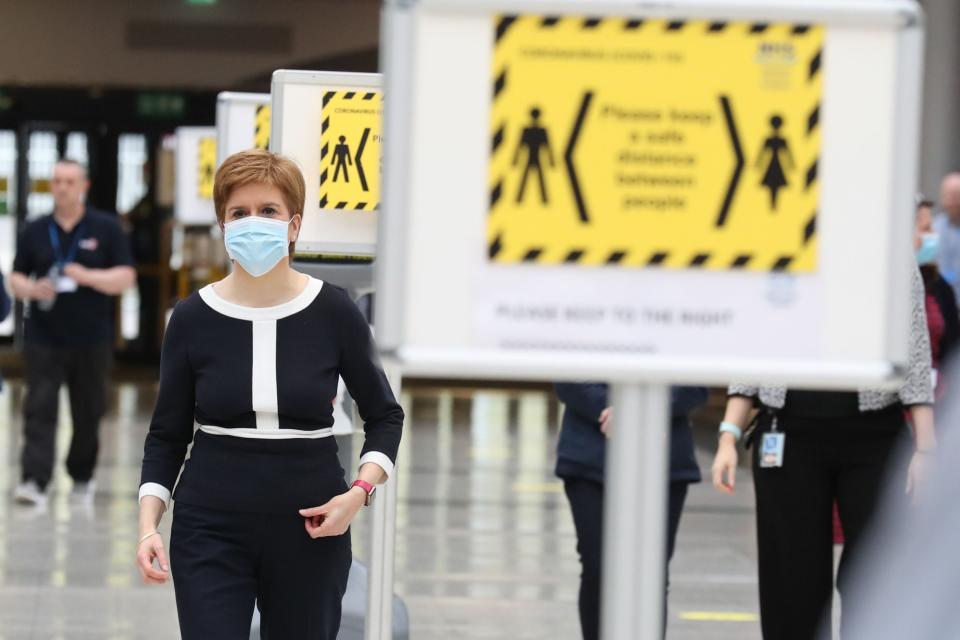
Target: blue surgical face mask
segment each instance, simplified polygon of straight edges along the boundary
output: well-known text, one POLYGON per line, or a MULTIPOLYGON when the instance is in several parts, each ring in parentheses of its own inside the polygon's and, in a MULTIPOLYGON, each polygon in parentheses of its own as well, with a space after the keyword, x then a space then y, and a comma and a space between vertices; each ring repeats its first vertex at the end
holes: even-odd
POLYGON ((282 260, 288 256, 289 250, 288 228, 291 221, 276 220, 252 216, 228 223, 224 227, 224 239, 228 255, 234 260, 251 276, 259 277, 269 272, 282 260))
POLYGON ((925 233, 922 237, 920 246, 916 252, 916 256, 919 266, 927 265, 935 263, 937 259, 939 248, 939 234, 935 233, 925 233))

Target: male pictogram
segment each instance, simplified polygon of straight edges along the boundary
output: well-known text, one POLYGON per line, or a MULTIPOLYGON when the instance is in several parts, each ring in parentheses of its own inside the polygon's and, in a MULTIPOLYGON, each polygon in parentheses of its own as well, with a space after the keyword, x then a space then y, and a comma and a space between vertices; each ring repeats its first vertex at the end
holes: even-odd
POLYGON ((785 171, 794 171, 794 161, 787 141, 780 133, 783 122, 783 118, 779 115, 773 115, 770 119, 772 134, 767 137, 759 154, 756 166, 758 170, 767 165, 760 185, 770 190, 771 209, 776 212, 777 206, 777 199, 779 190, 788 186, 785 171))
POLYGON ((531 172, 536 171, 539 182, 542 203, 546 204, 549 202, 543 168, 541 164, 541 154, 545 151, 551 168, 555 166, 554 156, 549 142, 548 131, 540 123, 541 112, 539 108, 534 108, 530 110, 531 118, 531 124, 524 129, 513 160, 513 166, 518 166, 522 150, 527 149, 527 161, 516 200, 518 204, 523 202, 527 181, 531 172))
POLYGON ((335 172, 333 177, 333 181, 338 181, 341 169, 342 168, 345 182, 349 183, 348 165, 353 165, 349 145, 346 144, 346 137, 341 135, 339 138, 339 143, 335 147, 331 161, 331 165, 336 164, 335 172))

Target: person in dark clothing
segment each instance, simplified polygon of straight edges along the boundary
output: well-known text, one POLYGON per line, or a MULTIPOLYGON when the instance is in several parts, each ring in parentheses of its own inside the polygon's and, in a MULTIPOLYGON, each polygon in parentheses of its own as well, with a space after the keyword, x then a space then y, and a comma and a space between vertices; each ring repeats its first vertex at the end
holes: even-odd
MULTIPOLYGON (((931 340, 931 348, 934 370, 943 371, 960 342, 960 313, 953 288, 943 277, 937 264, 940 235, 934 231, 933 220, 933 202, 924 200, 917 205, 914 246, 924 285, 926 309, 931 340)), ((937 382, 937 398, 943 386, 937 382)))
MULTIPOLYGON (((604 495, 606 444, 610 409, 608 385, 600 383, 557 383, 554 387, 565 408, 558 446, 557 476, 562 479, 571 508, 578 540, 577 547, 582 567, 579 603, 581 627, 584 640, 595 640, 599 638, 604 495)), ((699 482, 701 475, 695 457, 688 413, 707 401, 707 389, 698 387, 674 387, 671 392, 671 415, 670 474, 667 523, 667 559, 672 558, 681 515, 689 484, 699 482)))
MULTIPOLYGON (((12 309, 12 301, 7 291, 2 273, 0 273, 0 322, 5 321, 12 309)), ((3 378, 0 374, 0 391, 3 387, 3 378)))
POLYGON ((12 309, 12 301, 7 291, 2 273, 0 273, 0 322, 5 321, 12 309))
MULTIPOLYGON (((717 451, 711 471, 715 489, 732 495, 739 455, 736 447, 755 407, 761 411, 750 441, 755 495, 760 615, 763 640, 830 640, 834 585, 841 596, 841 615, 857 596, 850 583, 850 567, 855 566, 884 485, 891 480, 904 481, 906 494, 920 493, 937 446, 932 405, 931 358, 920 274, 914 266, 912 278, 908 360, 900 390, 863 388, 857 391, 805 390, 777 386, 731 385, 724 419, 719 428, 717 451), (905 410, 911 415, 915 450, 905 474, 890 465, 892 454, 906 434, 905 410), (833 504, 837 505, 846 540, 834 580, 833 504)), ((841 616, 841 637, 847 637, 847 618, 841 616)))
POLYGON ((60 385, 65 382, 69 388, 73 434, 66 467, 74 483, 72 496, 86 501, 93 497, 93 478, 99 446, 99 422, 105 410, 107 383, 113 355, 115 297, 133 285, 135 277, 129 245, 115 216, 97 211, 84 203, 89 184, 85 168, 75 161, 61 160, 55 165, 51 185, 55 205, 54 212, 28 223, 19 237, 10 283, 14 295, 28 304, 25 327, 24 359, 27 371, 27 397, 24 404, 24 445, 21 459, 23 479, 14 492, 17 502, 42 506, 53 471, 60 385))

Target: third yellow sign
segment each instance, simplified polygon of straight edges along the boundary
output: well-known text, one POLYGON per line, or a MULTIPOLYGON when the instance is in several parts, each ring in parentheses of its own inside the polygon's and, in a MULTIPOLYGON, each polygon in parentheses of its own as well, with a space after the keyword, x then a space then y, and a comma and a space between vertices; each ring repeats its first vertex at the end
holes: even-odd
POLYGON ((819 197, 817 170, 821 144, 820 121, 824 29, 817 25, 536 16, 501 16, 493 25, 494 52, 488 238, 490 260, 497 263, 576 264, 698 269, 809 272, 816 271, 816 219, 819 197))

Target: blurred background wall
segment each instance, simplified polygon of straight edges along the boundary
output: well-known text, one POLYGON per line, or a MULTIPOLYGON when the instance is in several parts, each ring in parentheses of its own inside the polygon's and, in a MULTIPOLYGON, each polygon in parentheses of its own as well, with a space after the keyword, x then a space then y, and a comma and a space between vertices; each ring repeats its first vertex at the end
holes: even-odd
POLYGON ((927 27, 922 138, 921 142, 920 191, 930 198, 937 199, 940 179, 947 171, 960 170, 960 2, 956 0, 924 0, 922 4, 927 12, 927 27))
POLYGON ((0 32, 0 85, 93 87, 98 86, 171 87, 217 89, 244 88, 281 67, 307 68, 328 58, 340 58, 358 54, 374 61, 379 35, 379 0, 2 0, 0 32))

